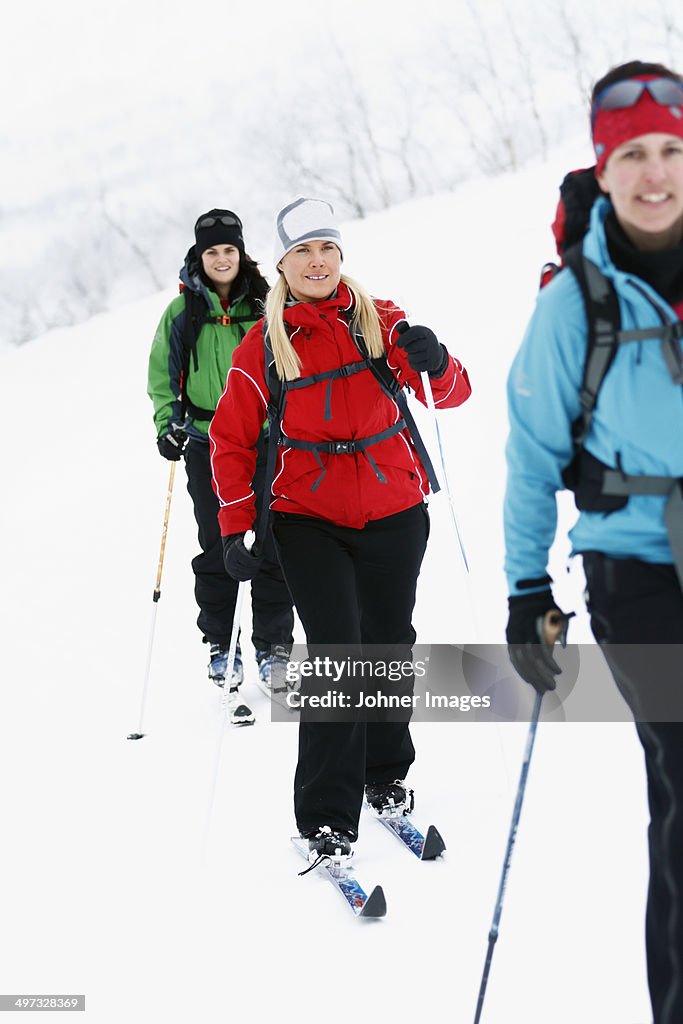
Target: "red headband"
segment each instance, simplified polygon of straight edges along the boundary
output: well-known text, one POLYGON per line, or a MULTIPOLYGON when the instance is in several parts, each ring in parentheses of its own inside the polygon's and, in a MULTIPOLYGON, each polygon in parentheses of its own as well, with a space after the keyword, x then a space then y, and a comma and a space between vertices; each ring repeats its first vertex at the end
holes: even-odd
MULTIPOLYGON (((680 115, 680 108, 662 106, 653 99, 645 89, 634 106, 616 109, 608 109, 598 108, 593 128, 593 142, 597 158, 596 175, 602 172, 609 157, 616 148, 629 140, 645 134, 658 132, 677 136, 683 138, 683 119, 680 115), (673 110, 679 112, 677 117, 673 110)), ((657 75, 634 76, 641 81, 649 81, 657 75)))

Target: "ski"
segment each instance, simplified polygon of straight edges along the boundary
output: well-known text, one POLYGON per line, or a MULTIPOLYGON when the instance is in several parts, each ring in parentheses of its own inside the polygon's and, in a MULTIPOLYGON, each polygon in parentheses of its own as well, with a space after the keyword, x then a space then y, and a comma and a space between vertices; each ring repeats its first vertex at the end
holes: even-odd
MULTIPOLYGON (((381 886, 375 886, 368 896, 350 870, 350 866, 335 864, 330 858, 325 858, 318 866, 319 870, 323 872, 343 897, 355 916, 367 918, 380 918, 386 916, 386 900, 381 886)), ((292 843, 300 854, 308 861, 309 852, 308 841, 299 837, 292 837, 292 843)))
POLYGON ((435 826, 430 825, 425 837, 408 818, 402 815, 382 816, 370 808, 373 817, 388 829, 419 859, 424 861, 435 859, 445 851, 446 847, 443 839, 435 826))
POLYGON ((300 706, 297 688, 288 686, 278 687, 274 689, 270 687, 258 676, 254 682, 264 695, 274 703, 278 705, 291 714, 294 714, 300 710, 300 706), (290 696, 288 701, 288 695, 296 695, 290 696))
POLYGON ((239 701, 228 702, 227 707, 229 714, 230 722, 233 726, 240 727, 249 725, 253 725, 255 721, 255 717, 254 713, 249 706, 239 701))
POLYGON ((222 707, 232 725, 239 727, 255 724, 255 716, 250 707, 241 700, 239 690, 222 693, 222 707))

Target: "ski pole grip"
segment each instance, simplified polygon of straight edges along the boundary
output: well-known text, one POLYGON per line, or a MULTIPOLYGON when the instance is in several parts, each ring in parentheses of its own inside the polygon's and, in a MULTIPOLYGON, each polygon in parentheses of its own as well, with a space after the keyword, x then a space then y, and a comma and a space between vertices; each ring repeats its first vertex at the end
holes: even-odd
POLYGON ((543 636, 546 643, 551 649, 559 641, 563 647, 566 646, 567 629, 570 620, 574 615, 574 613, 563 614, 555 610, 551 610, 545 614, 543 621, 543 636))
MULTIPOLYGON (((421 371, 420 376, 427 406, 435 414, 435 407, 430 378, 427 371, 421 371)), ((408 330, 410 326, 407 320, 401 320, 396 325, 396 330, 397 334, 402 335, 408 330)))
POLYGON ((255 541, 256 537, 254 530, 249 530, 245 532, 243 543, 244 547, 247 551, 251 551, 255 541))

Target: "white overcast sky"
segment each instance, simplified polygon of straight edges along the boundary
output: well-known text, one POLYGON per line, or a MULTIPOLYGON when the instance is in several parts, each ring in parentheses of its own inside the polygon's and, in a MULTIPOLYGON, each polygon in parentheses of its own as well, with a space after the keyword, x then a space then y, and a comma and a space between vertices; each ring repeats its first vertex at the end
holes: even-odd
MULTIPOLYGON (((202 89, 220 75, 227 90, 239 89, 245 96, 250 79, 269 65, 290 66, 292 74, 306 75, 306 63, 318 62, 331 36, 352 52, 369 54, 374 46, 394 46, 419 35, 421 27, 447 17, 451 23, 459 5, 439 0, 421 0, 420 5, 404 0, 346 0, 339 4, 314 5, 295 0, 286 3, 261 0, 204 0, 192 5, 175 0, 121 0, 116 4, 70 0, 57 4, 48 0, 12 4, 2 18, 7 53, 0 67, 0 84, 16 116, 44 114, 61 120, 66 112, 60 105, 77 94, 88 112, 103 102, 105 109, 153 94, 173 97, 202 89)), ((418 53, 411 75, 426 55, 418 53)), ((40 131, 40 121, 32 127, 40 131)))
MULTIPOLYGON (((334 39, 369 86, 386 78, 386 59, 396 55, 390 69, 409 83, 419 81, 430 61, 430 48, 447 29, 454 46, 467 55, 472 10, 488 27, 492 49, 505 41, 506 30, 489 31, 507 9, 517 30, 526 37, 544 31, 540 17, 549 11, 543 0, 345 0, 337 4, 314 4, 300 0, 201 0, 192 5, 177 0, 118 0, 116 4, 82 0, 16 0, 3 11, 3 59, 0 63, 0 154, 13 157, 0 163, 3 202, 11 207, 14 190, 20 198, 38 172, 47 177, 53 159, 62 162, 70 141, 96 127, 100 133, 110 120, 118 132, 121 116, 131 116, 131 138, 137 138, 141 120, 161 104, 171 117, 176 106, 184 118, 187 107, 224 96, 227 111, 232 103, 248 104, 250 90, 268 94, 275 111, 278 103, 278 80, 285 76, 299 81, 301 102, 316 104, 315 88, 306 93, 307 77, 322 64, 334 39), (31 146, 24 170, 27 180, 18 184, 14 155, 23 142, 31 146), (45 143, 36 158, 32 148, 39 138, 45 143)), ((636 14, 650 13, 656 23, 665 9, 678 11, 673 17, 682 20, 674 0, 602 0, 597 10, 592 0, 551 0, 571 12, 580 33, 610 33, 616 40, 636 14)), ((559 42, 548 38, 548 47, 559 42)))
POLYGON ((334 39, 366 77, 385 72, 372 55, 415 48, 414 57, 398 72, 414 78, 428 57, 419 39, 445 18, 453 25, 459 7, 436 0, 356 0, 318 6, 298 0, 203 0, 191 6, 174 0, 120 0, 116 4, 79 0, 14 2, 3 14, 4 55, 0 67, 0 186, 5 208, 34 200, 69 175, 68 158, 73 155, 73 181, 81 177, 77 165, 89 133, 103 137, 126 139, 126 118, 132 143, 158 124, 162 107, 165 121, 177 112, 177 129, 207 102, 225 101, 225 120, 215 128, 230 132, 230 106, 248 104, 251 92, 266 96, 277 110, 279 78, 292 75, 301 87, 302 102, 316 103, 315 88, 306 93, 307 81, 323 62, 334 39))

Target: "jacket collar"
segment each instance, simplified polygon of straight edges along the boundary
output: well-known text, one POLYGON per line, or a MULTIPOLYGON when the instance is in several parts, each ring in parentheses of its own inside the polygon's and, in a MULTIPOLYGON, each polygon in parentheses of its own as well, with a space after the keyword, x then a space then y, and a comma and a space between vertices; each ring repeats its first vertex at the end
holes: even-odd
POLYGON ((676 319, 677 315, 655 288, 642 278, 616 265, 609 250, 605 221, 613 208, 610 200, 604 195, 597 199, 592 207, 589 228, 584 240, 583 252, 588 259, 595 263, 604 275, 612 281, 615 288, 620 291, 633 282, 637 283, 639 291, 660 307, 671 310, 672 319, 676 319))
POLYGON ((340 282, 335 292, 328 298, 320 302, 295 301, 291 304, 286 305, 283 315, 285 321, 294 326, 308 326, 319 321, 321 316, 336 320, 342 311, 349 315, 353 311, 354 305, 353 295, 344 283, 340 282))

